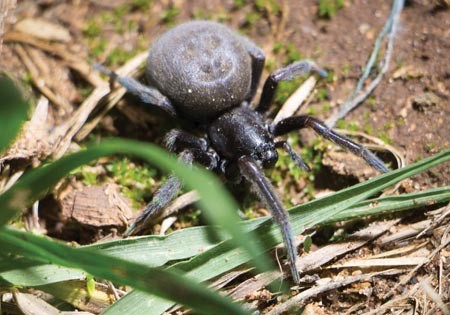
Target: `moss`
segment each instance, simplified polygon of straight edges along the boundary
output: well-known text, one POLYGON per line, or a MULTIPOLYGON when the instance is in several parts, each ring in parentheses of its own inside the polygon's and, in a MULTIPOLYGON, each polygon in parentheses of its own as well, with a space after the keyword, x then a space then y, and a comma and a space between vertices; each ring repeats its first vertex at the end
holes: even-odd
POLYGON ((96 19, 92 19, 88 20, 84 28, 84 33, 87 37, 92 39, 97 37, 101 35, 102 29, 100 25, 100 22, 96 19))
POLYGON ((346 75, 348 75, 350 71, 351 68, 349 64, 344 64, 342 67, 342 72, 346 75))
POLYGON ((258 21, 262 18, 259 12, 250 11, 245 14, 245 26, 249 28, 253 28, 257 21, 258 21))
POLYGON ((371 134, 373 134, 373 127, 370 125, 365 125, 364 128, 364 132, 370 135, 371 134))
POLYGON ((173 25, 177 16, 178 16, 181 11, 179 8, 173 7, 166 10, 161 13, 161 18, 164 24, 173 25))
POLYGON ((118 64, 122 64, 126 61, 130 59, 133 55, 133 54, 124 50, 120 47, 115 47, 112 52, 108 55, 107 59, 109 63, 109 64, 113 65, 118 64))
POLYGON ((327 89, 325 88, 321 88, 317 90, 317 99, 320 103, 321 102, 329 98, 329 94, 327 89))
POLYGON ((331 107, 330 103, 327 102, 322 105, 322 109, 321 110, 322 114, 325 114, 329 112, 331 108, 331 107))
POLYGON ((155 187, 156 183, 154 178, 157 174, 157 170, 146 164, 138 164, 125 157, 117 157, 103 161, 103 165, 106 170, 106 174, 98 171, 97 167, 95 165, 85 166, 75 170, 70 174, 79 176, 81 181, 85 185, 99 185, 103 183, 112 181, 121 187, 121 191, 132 203, 133 208, 138 209, 142 207, 145 203, 145 200, 149 198, 152 191, 155 187))
POLYGON ((388 136, 386 132, 382 131, 378 131, 378 136, 384 143, 388 144, 392 144, 392 138, 391 140, 389 136, 388 136))
POLYGON ((336 12, 340 9, 344 7, 344 0, 319 0, 318 7, 318 13, 319 17, 326 18, 332 18, 336 12))
POLYGON ((276 92, 274 100, 276 104, 281 105, 285 102, 300 85, 303 80, 302 78, 296 78, 290 81, 285 81, 279 82, 276 92))
POLYGON ((142 12, 149 12, 151 6, 153 2, 152 0, 133 0, 133 6, 137 9, 142 12))

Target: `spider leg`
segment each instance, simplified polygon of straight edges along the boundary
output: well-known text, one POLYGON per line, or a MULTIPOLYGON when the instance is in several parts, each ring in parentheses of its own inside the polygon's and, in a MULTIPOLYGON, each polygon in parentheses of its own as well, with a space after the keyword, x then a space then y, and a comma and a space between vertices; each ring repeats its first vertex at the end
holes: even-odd
POLYGON ((279 141, 274 143, 277 148, 283 147, 282 148, 289 154, 291 158, 296 164, 298 167, 308 172, 312 171, 309 167, 297 152, 294 150, 292 148, 288 143, 287 141, 279 141))
POLYGON ((163 143, 164 145, 169 151, 179 153, 187 149, 194 155, 194 159, 198 162, 206 167, 206 168, 211 170, 216 168, 220 159, 218 155, 209 145, 205 138, 198 137, 184 131, 177 129, 173 129, 164 136, 163 143))
POLYGON ((257 46, 247 38, 241 35, 241 42, 246 49, 251 59, 252 63, 252 69, 251 84, 250 91, 246 99, 247 102, 250 103, 255 95, 256 93, 261 76, 264 67, 265 59, 265 55, 263 50, 257 46))
POLYGON ((124 235, 125 236, 137 235, 142 233, 148 228, 150 224, 175 197, 183 185, 179 179, 172 174, 167 181, 155 192, 151 202, 145 207, 143 211, 128 228, 124 235))
POLYGON ((110 82, 118 81, 128 92, 140 98, 141 101, 147 104, 150 104, 159 107, 173 117, 177 117, 176 111, 170 100, 155 88, 143 85, 138 81, 132 78, 121 76, 97 63, 94 63, 93 67, 99 71, 110 77, 110 82))
POLYGON ((284 242, 285 248, 287 253, 289 266, 295 283, 300 283, 299 273, 296 267, 296 262, 298 254, 295 244, 292 229, 287 211, 286 212, 272 185, 265 175, 264 175, 262 170, 250 156, 242 156, 238 161, 239 168, 244 178, 250 182, 254 190, 257 194, 259 198, 271 212, 274 221, 279 225, 284 242))
POLYGON ((307 60, 301 60, 279 69, 271 73, 265 82, 260 100, 258 106, 256 107, 256 111, 261 112, 266 112, 269 108, 272 103, 275 91, 277 86, 280 81, 289 81, 304 74, 315 72, 323 77, 327 77, 327 72, 323 69, 319 67, 312 62, 307 60))
MULTIPOLYGON (((195 136, 180 130, 174 129, 167 134, 163 142, 169 151, 178 153, 179 161, 183 162, 189 165, 196 161, 202 164, 208 169, 214 169, 218 163, 218 155, 207 146, 206 140, 195 136)), ((150 203, 145 208, 139 217, 134 221, 126 232, 124 236, 135 235, 144 231, 153 220, 158 217, 167 206, 176 196, 179 190, 183 188, 183 181, 172 174, 167 181, 156 191, 150 203)))
POLYGON ((273 135, 277 136, 285 134, 294 130, 301 129, 307 127, 312 128, 317 133, 327 139, 348 150, 354 154, 361 157, 370 165, 380 172, 385 173, 390 171, 384 164, 382 160, 381 160, 370 151, 364 147, 356 143, 348 138, 341 135, 328 128, 324 123, 310 116, 293 116, 282 120, 271 128, 273 135))

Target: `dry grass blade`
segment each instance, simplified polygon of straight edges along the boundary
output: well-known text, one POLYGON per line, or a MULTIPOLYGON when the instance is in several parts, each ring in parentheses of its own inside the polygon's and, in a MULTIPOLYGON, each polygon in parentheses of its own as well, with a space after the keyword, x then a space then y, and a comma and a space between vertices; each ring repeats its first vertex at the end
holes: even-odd
MULTIPOLYGON (((377 307, 370 311, 363 313, 365 315, 371 315, 392 314, 391 311, 395 306, 395 308, 405 312, 408 311, 413 310, 416 308, 415 307, 411 305, 410 301, 411 299, 409 296, 405 295, 400 295, 402 296, 395 297, 391 299, 385 303, 377 307)), ((418 314, 416 313, 408 312, 410 313, 404 313, 407 314, 418 314)), ((352 313, 345 313, 348 314, 354 314, 352 313)))
POLYGON ((18 291, 14 291, 13 295, 18 307, 22 311, 24 315, 33 315, 37 314, 46 315, 60 315, 60 311, 56 308, 43 300, 32 294, 22 293, 18 291))
POLYGON ((27 34, 22 33, 13 31, 5 34, 4 39, 5 43, 9 42, 13 42, 30 45, 57 56, 63 60, 67 65, 69 67, 78 73, 83 78, 93 86, 97 86, 102 85, 103 81, 99 75, 91 71, 91 68, 88 63, 84 60, 75 55, 68 52, 66 45, 58 44, 50 44, 44 41, 35 38, 27 34))
POLYGON ((48 85, 50 79, 45 77, 42 72, 39 71, 39 66, 34 63, 40 59, 34 57, 33 59, 31 56, 32 52, 28 49, 25 48, 20 45, 15 45, 15 50, 21 59, 30 74, 34 86, 54 104, 55 104, 58 109, 66 113, 70 113, 72 110, 72 106, 67 101, 67 100, 60 95, 56 94, 48 85))
POLYGON ((352 260, 339 264, 332 265, 328 268, 351 268, 355 267, 360 268, 385 267, 409 266, 413 266, 426 263, 427 261, 427 257, 401 257, 397 258, 372 259, 362 259, 352 260))
POLYGON ((397 241, 404 240, 408 238, 415 237, 430 225, 431 221, 429 220, 424 220, 415 223, 400 227, 393 233, 389 235, 384 236, 377 241, 381 245, 391 243, 397 241))
MULTIPOLYGON (((349 235, 346 241, 336 244, 327 245, 300 258, 297 264, 298 270, 307 271, 317 270, 330 261, 334 259, 358 248, 389 230, 399 220, 391 220, 393 221, 382 222, 378 222, 353 234, 349 235)), ((231 297, 239 299, 243 298, 250 293, 258 290, 274 281, 276 279, 282 278, 282 272, 276 272, 264 273, 242 283, 231 291, 231 297)))
POLYGON ((422 236, 431 230, 432 230, 441 224, 446 217, 450 216, 450 202, 448 205, 429 214, 437 213, 441 213, 440 214, 437 218, 433 219, 427 227, 421 232, 416 236, 418 238, 422 236))
POLYGON ((345 242, 335 244, 331 244, 323 247, 320 249, 305 256, 299 261, 298 268, 305 271, 316 269, 335 258, 358 248, 389 230, 394 225, 399 221, 397 220, 390 220, 392 221, 378 222, 350 235, 345 242))
POLYGON ((4 38, 4 33, 5 21, 7 20, 9 13, 15 9, 16 5, 17 5, 16 0, 4 0, 0 2, 0 56, 2 51, 2 46, 4 38))
MULTIPOLYGON (((67 130, 67 131, 54 154, 54 158, 59 158, 65 154, 73 138, 80 130, 86 122, 89 116, 98 105, 103 98, 110 92, 110 88, 108 82, 104 82, 98 86, 80 106, 69 121, 62 127, 67 130)), ((134 71, 143 63, 147 56, 147 52, 143 52, 134 57, 123 66, 117 70, 118 75, 128 76, 134 71)), ((126 92, 124 88, 120 88, 122 95, 126 92)))
POLYGON ((314 88, 317 81, 312 75, 289 97, 278 112, 273 122, 274 125, 283 119, 291 116, 295 114, 309 95, 314 88))
POLYGON ((387 270, 380 272, 376 272, 355 276, 351 276, 341 279, 329 279, 329 281, 323 284, 318 285, 302 292, 283 303, 279 304, 266 314, 269 315, 277 315, 287 311, 290 309, 295 307, 302 303, 309 298, 316 296, 322 293, 342 287, 356 282, 365 281, 370 281, 373 277, 388 276, 397 275, 403 273, 404 271, 395 269, 393 270, 387 270))
POLYGON ((235 299, 240 300, 245 298, 249 293, 257 291, 278 279, 282 276, 281 272, 277 271, 273 271, 275 272, 270 272, 259 274, 241 283, 230 291, 230 295, 235 299))
POLYGON ((417 271, 425 265, 431 262, 432 262, 433 258, 439 253, 446 247, 450 244, 450 238, 449 234, 450 226, 448 226, 444 235, 441 243, 436 249, 431 252, 423 263, 417 265, 414 269, 410 271, 406 277, 405 277, 394 286, 389 292, 385 294, 383 298, 385 299, 389 298, 394 295, 398 288, 408 283, 411 279, 417 272, 417 271))
POLYGON ((124 89, 121 88, 114 90, 110 93, 101 101, 106 103, 100 112, 96 116, 91 118, 90 121, 85 123, 76 134, 75 139, 77 141, 81 141, 88 136, 106 114, 121 100, 123 96, 126 92, 124 89))
POLYGON ((424 291, 427 295, 437 306, 441 311, 443 315, 450 315, 450 309, 443 301, 439 294, 435 292, 435 291, 430 284, 429 281, 422 281, 420 284, 424 291))
POLYGON ((389 152, 395 157, 397 164, 397 168, 402 168, 407 165, 406 161, 405 154, 401 152, 393 146, 386 143, 381 139, 367 134, 362 132, 339 129, 333 129, 337 132, 343 135, 355 137, 360 137, 368 140, 373 144, 366 144, 365 146, 369 149, 373 151, 389 152))
POLYGON ((26 18, 19 21, 15 26, 16 30, 30 35, 36 38, 42 39, 48 41, 57 41, 66 43, 70 41, 71 37, 70 33, 68 29, 59 24, 53 23, 46 19, 42 18, 26 18))
POLYGON ((408 246, 403 246, 399 248, 395 248, 395 249, 389 251, 383 252, 379 254, 371 256, 370 257, 369 259, 374 259, 390 257, 395 256, 404 255, 407 253, 411 253, 420 249, 427 245, 430 242, 426 241, 424 242, 419 244, 415 244, 408 246))
POLYGON ((44 315, 94 315, 94 313, 84 311, 80 311, 68 312, 60 311, 56 308, 42 299, 32 294, 24 293, 18 291, 14 291, 14 298, 18 306, 24 315, 37 315, 35 314, 44 315))

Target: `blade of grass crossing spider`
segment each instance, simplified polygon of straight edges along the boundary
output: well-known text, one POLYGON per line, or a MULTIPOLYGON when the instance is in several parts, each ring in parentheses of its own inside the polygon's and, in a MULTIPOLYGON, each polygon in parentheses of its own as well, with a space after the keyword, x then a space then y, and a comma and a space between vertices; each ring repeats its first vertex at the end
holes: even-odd
MULTIPOLYGON (((82 247, 88 249, 97 251, 107 255, 152 267, 158 267, 163 265, 170 261, 187 259, 211 248, 219 243, 221 239, 210 237, 213 232, 213 228, 209 226, 195 227, 176 231, 166 236, 153 235, 135 238, 124 239, 84 246, 82 247)), ((38 261, 22 258, 11 257, 6 254, 4 258, 0 256, 0 279, 19 286, 32 286, 43 285, 56 282, 82 278, 86 275, 82 270, 61 267, 56 265, 44 264, 38 261)))
MULTIPOLYGON (((217 245, 219 241, 210 239, 211 227, 195 227, 177 231, 164 237, 158 236, 149 236, 132 239, 119 240, 97 244, 85 247, 108 255, 153 267, 162 265, 169 261, 185 259, 196 255, 200 252, 208 253, 209 257, 204 261, 208 261, 217 256, 213 251, 207 250, 217 245)), ((384 214, 391 214, 434 204, 450 202, 450 185, 433 189, 401 195, 384 197, 360 202, 323 222, 325 224, 369 216, 384 214)), ((17 258, 0 258, 0 279, 21 286, 34 286, 75 279, 83 278, 85 273, 77 269, 66 268, 55 265, 44 264, 40 262, 17 258)), ((214 269, 218 272, 230 270, 229 264, 222 266, 214 261, 214 267, 210 266, 210 271, 199 277, 201 281, 207 274, 214 275, 214 269)), ((253 219, 242 223, 244 229, 253 230, 265 220, 253 219)))
MULTIPOLYGON (((345 191, 336 193, 337 196, 329 196, 306 203, 294 208, 290 212, 293 229, 299 233, 304 231, 306 226, 323 222, 332 216, 322 215, 328 211, 333 211, 335 216, 340 212, 367 198, 377 192, 406 178, 439 164, 450 160, 450 150, 446 150, 433 156, 401 169, 385 174, 366 182, 351 187, 345 191)), ((175 264, 170 268, 179 268, 187 272, 189 276, 194 278, 198 281, 204 281, 228 271, 247 262, 251 258, 239 250, 231 248, 229 243, 226 241, 188 261, 175 264)), ((254 220, 258 223, 253 225, 252 221, 244 223, 248 229, 255 229, 259 236, 258 241, 268 250, 282 241, 275 225, 271 223, 267 218, 254 220)), ((137 291, 133 291, 110 307, 104 314, 112 315, 121 314, 114 309, 120 308, 122 303, 126 304, 132 308, 134 307, 128 304, 128 299, 142 300, 141 305, 151 305, 152 307, 145 310, 152 314, 159 314, 166 310, 167 301, 162 302, 158 299, 143 296, 137 291)), ((415 196, 412 194, 409 206, 414 206, 415 196)), ((439 199, 443 202, 448 201, 446 193, 441 191, 445 195, 439 199)), ((422 202, 429 202, 428 200, 422 202)))
POLYGON ((74 248, 31 233, 17 231, 10 229, 0 229, 0 238, 3 244, 13 255, 31 256, 40 261, 49 262, 63 266, 80 268, 97 277, 110 280, 119 285, 128 285, 145 292, 154 294, 175 301, 193 309, 197 312, 204 314, 249 314, 237 304, 206 287, 170 270, 163 270, 155 268, 150 268, 143 265, 134 263, 102 254, 95 251, 83 248, 74 248))
MULTIPOLYGON (((450 201, 450 186, 396 196, 391 196, 360 202, 356 205, 327 220, 328 223, 338 221, 354 219, 363 216, 397 212, 415 208, 435 203, 442 203, 450 201)), ((181 234, 175 240, 168 239, 166 244, 164 238, 156 248, 156 252, 152 251, 152 247, 148 246, 148 252, 141 249, 153 241, 154 236, 144 237, 134 240, 127 240, 113 241, 109 243, 89 246, 90 249, 95 249, 116 257, 124 257, 121 253, 120 246, 130 261, 151 261, 167 244, 167 251, 177 251, 175 244, 179 238, 188 237, 194 237, 199 242, 198 246, 211 245, 207 239, 210 234, 210 228, 204 227, 197 227, 178 231, 172 234, 181 234), (202 238, 207 242, 202 245, 202 238), (135 246, 133 250, 126 248, 135 246)), ((0 259, 0 278, 20 286, 26 286, 41 285, 54 282, 75 279, 83 277, 83 273, 77 270, 53 265, 44 265, 40 262, 26 262, 15 260, 7 267, 0 259)), ((194 260, 193 265, 186 264, 175 267, 188 271, 190 276, 202 281, 226 272, 249 259, 223 245, 219 245, 215 249, 206 251, 194 260)), ((147 314, 158 314, 170 307, 174 303, 167 300, 151 297, 139 291, 134 291, 106 310, 104 314, 124 314, 123 310, 127 310, 127 314, 139 314, 148 307, 147 314)), ((242 223, 245 229, 253 229, 266 220, 260 219, 247 221, 242 223)), ((271 247, 270 240, 275 239, 278 233, 275 227, 267 232, 268 249, 271 247)), ((198 253, 198 249, 193 248, 193 255, 198 253)), ((185 247, 186 243, 180 246, 185 247)))
MULTIPOLYGON (((363 216, 363 211, 368 211, 364 215, 375 215, 389 212, 393 213, 428 205, 432 202, 435 203, 446 203, 450 201, 450 187, 446 187, 433 190, 409 194, 406 196, 396 196, 376 199, 377 203, 370 205, 366 202, 362 202, 327 220, 328 223, 357 218, 363 216)), ((205 281, 218 275, 225 273, 242 264, 248 261, 249 257, 242 255, 235 249, 231 248, 224 242, 194 258, 191 262, 175 264, 174 268, 180 268, 188 272, 189 276, 201 281, 205 281)), ((160 299, 156 297, 150 297, 138 291, 133 291, 110 307, 103 313, 106 315, 117 315, 121 314, 121 310, 125 308, 132 314, 139 314, 143 307, 147 314, 160 314, 174 305, 169 301, 160 299)), ((270 229, 261 234, 261 240, 269 249, 281 241, 276 227, 272 226, 270 229)), ((244 222, 250 229, 260 225, 267 221, 260 219, 244 222)))
POLYGON ((150 163, 168 172, 173 171, 179 178, 183 179, 188 188, 197 190, 201 198, 200 205, 208 219, 213 223, 219 225, 232 236, 235 243, 251 253, 255 267, 260 271, 267 271, 271 267, 269 261, 266 257, 257 257, 263 252, 260 245, 249 246, 247 241, 253 237, 243 232, 237 223, 239 219, 236 212, 238 206, 228 192, 224 189, 222 184, 214 175, 200 168, 191 169, 177 162, 176 159, 157 146, 136 141, 115 139, 104 141, 98 145, 65 157, 38 169, 29 172, 9 190, 0 196, 0 206, 3 210, 0 214, 0 226, 6 224, 15 214, 18 209, 22 209, 31 204, 31 202, 38 199, 71 170, 102 156, 119 153, 137 156, 146 160, 150 163))
MULTIPOLYGON (((39 261, 20 258, 14 258, 10 257, 9 259, 1 260, 0 263, 0 283, 6 286, 10 285, 31 287, 72 280, 85 278, 86 273, 78 269, 68 268, 56 265, 43 263, 39 261)), ((7 251, 3 247, 2 250, 7 251)))
POLYGON ((29 109, 29 105, 11 79, 4 75, 0 75, 0 124, 1 128, 0 141, 0 152, 4 151, 13 141, 19 132, 23 123, 27 118, 27 113, 29 109))

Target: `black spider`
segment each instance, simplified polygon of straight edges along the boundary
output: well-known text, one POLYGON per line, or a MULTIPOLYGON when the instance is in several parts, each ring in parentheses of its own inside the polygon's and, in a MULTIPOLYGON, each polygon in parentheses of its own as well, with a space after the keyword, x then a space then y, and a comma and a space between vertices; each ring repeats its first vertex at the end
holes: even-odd
MULTIPOLYGON (((248 39, 238 34, 221 24, 207 21, 193 21, 174 27, 156 40, 149 52, 146 73, 149 86, 144 85, 131 78, 119 76, 99 65, 94 65, 97 69, 116 80, 131 93, 138 96, 143 102, 159 107, 173 117, 188 123, 205 136, 199 137, 181 130, 172 130, 164 137, 164 145, 171 151, 179 154, 181 160, 190 163, 197 161, 210 170, 220 170, 229 178, 238 181, 244 178, 251 183, 259 198, 271 212, 274 220, 280 227, 287 252, 288 260, 294 281, 299 283, 299 276, 296 266, 297 252, 288 215, 269 180, 264 176, 262 168, 272 168, 278 159, 277 148, 284 148, 300 168, 309 169, 299 155, 284 141, 275 141, 274 138, 297 129, 309 127, 324 137, 360 156, 368 163, 381 172, 388 172, 386 166, 375 155, 365 148, 327 128, 321 121, 309 116, 295 116, 284 119, 273 125, 262 116, 271 105, 278 82, 289 80, 312 71, 326 77, 326 72, 310 61, 302 60, 275 71, 266 79, 259 103, 254 107, 250 104, 256 92, 263 68, 265 59, 264 52, 248 39)), ((133 234, 139 232, 140 227, 168 204, 183 185, 177 178, 172 176, 155 194, 152 201, 132 226, 130 230, 133 234)))

